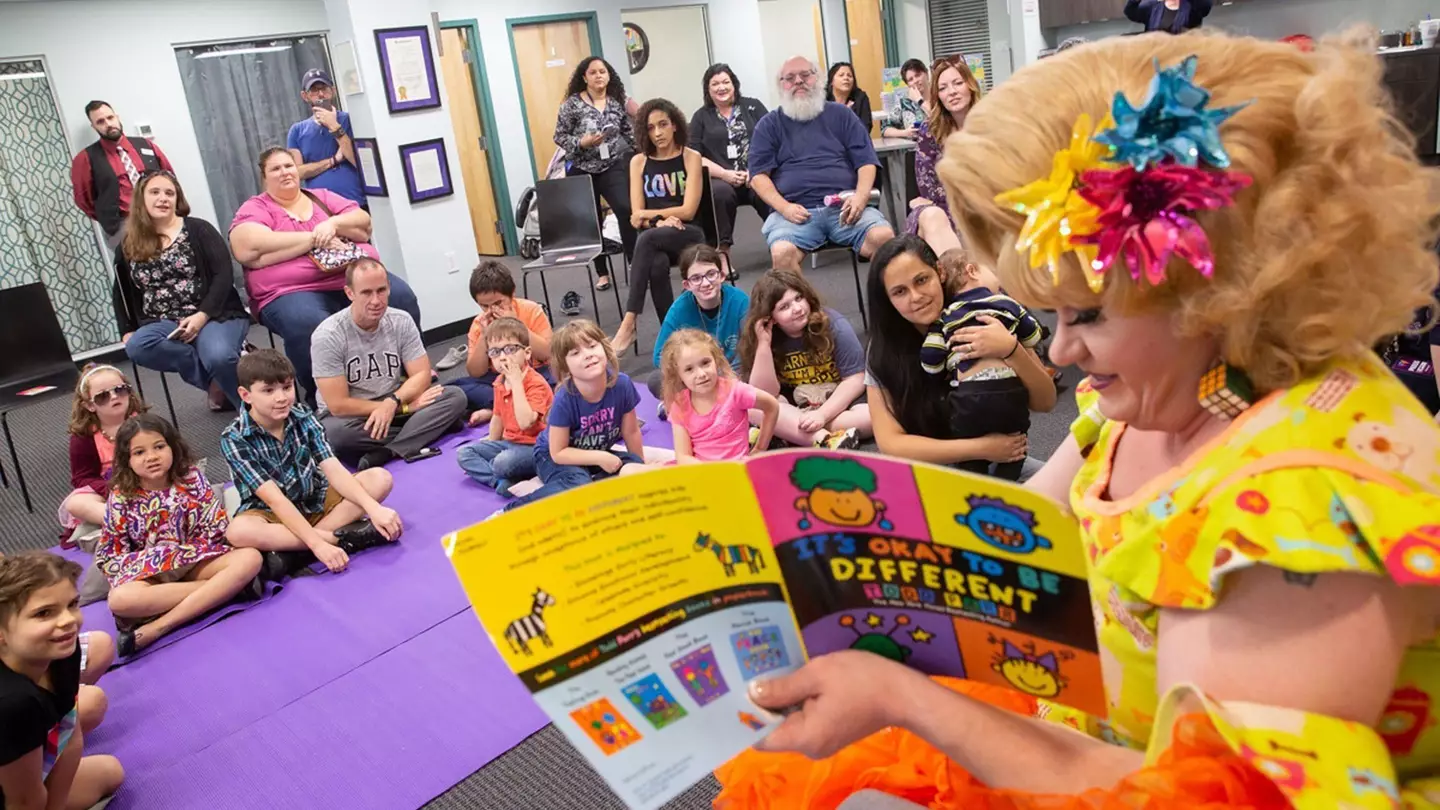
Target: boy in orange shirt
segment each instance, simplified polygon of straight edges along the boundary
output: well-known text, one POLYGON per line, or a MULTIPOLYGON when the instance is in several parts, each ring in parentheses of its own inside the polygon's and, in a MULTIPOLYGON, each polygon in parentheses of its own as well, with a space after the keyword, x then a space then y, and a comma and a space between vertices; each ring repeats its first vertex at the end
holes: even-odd
POLYGON ((542 306, 534 301, 515 297, 516 283, 506 265, 494 260, 485 260, 472 271, 468 290, 481 311, 473 320, 467 335, 466 376, 450 383, 465 391, 471 413, 469 424, 473 426, 490 419, 494 403, 493 384, 499 376, 489 355, 485 334, 488 326, 505 317, 517 319, 523 324, 528 336, 530 364, 553 388, 554 377, 549 365, 550 353, 551 324, 542 306))
POLYGON ((483 340, 488 360, 496 377, 493 384, 493 414, 487 439, 460 447, 456 457, 461 468, 476 482, 509 497, 509 486, 536 475, 533 448, 540 433, 546 429, 546 416, 553 401, 554 393, 549 383, 532 367, 531 330, 517 318, 501 317, 488 325, 484 331, 483 340))

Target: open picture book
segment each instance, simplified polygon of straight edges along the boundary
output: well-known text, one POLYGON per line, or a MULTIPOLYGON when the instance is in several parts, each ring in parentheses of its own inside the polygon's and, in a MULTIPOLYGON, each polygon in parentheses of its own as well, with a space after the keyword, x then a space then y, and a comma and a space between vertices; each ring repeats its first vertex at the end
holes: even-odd
POLYGON ((490 519, 444 538, 445 549, 491 641, 540 706, 624 801, 634 808, 657 808, 766 735, 781 718, 757 708, 746 695, 749 681, 794 671, 810 657, 852 648, 884 656, 927 673, 1000 684, 1104 717, 1105 703, 1082 546, 1074 520, 1057 504, 1013 483, 875 455, 811 450, 766 453, 741 462, 687 465, 595 483, 490 519))

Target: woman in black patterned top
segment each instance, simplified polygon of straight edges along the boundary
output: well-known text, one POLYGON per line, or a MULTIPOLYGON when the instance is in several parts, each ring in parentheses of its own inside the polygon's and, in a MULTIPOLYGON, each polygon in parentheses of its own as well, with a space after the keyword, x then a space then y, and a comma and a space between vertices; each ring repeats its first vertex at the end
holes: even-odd
POLYGON ((751 134, 758 122, 768 111, 761 101, 742 96, 739 79, 726 63, 717 63, 707 69, 702 78, 704 105, 693 114, 689 126, 689 147, 702 154, 702 165, 709 169, 717 225, 719 248, 726 261, 731 280, 738 277, 729 264, 729 249, 733 242, 734 220, 740 205, 751 205, 763 222, 770 212, 769 208, 749 186, 748 155, 751 134))
POLYGON ((175 372, 187 383, 210 393, 212 409, 241 406, 237 391, 236 366, 249 329, 250 319, 233 285, 232 264, 226 241, 210 223, 188 216, 191 209, 175 176, 166 170, 142 176, 127 220, 126 235, 114 258, 117 282, 114 298, 117 319, 127 355, 135 364, 163 372, 175 372))
MULTIPOLYGON (((592 177, 597 205, 602 197, 616 216, 627 260, 632 258, 637 234, 631 223, 629 160, 635 149, 632 119, 627 111, 624 87, 612 66, 601 57, 591 56, 580 61, 572 75, 565 100, 559 111, 554 140, 567 157, 567 175, 587 174, 592 177)), ((611 283, 604 262, 597 257, 595 265, 600 278, 596 289, 607 290, 611 283)))

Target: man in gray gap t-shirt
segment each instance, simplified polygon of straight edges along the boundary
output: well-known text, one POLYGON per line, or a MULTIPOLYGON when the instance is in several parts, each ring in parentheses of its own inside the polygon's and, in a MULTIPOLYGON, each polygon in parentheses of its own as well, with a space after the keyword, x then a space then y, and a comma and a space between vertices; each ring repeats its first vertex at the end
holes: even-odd
POLYGON ((382 263, 366 258, 347 268, 345 291, 352 305, 324 320, 311 335, 311 356, 319 409, 329 443, 339 460, 363 470, 418 451, 458 425, 466 407, 466 396, 459 387, 431 385, 431 367, 418 328, 409 314, 389 307, 389 279, 382 263))

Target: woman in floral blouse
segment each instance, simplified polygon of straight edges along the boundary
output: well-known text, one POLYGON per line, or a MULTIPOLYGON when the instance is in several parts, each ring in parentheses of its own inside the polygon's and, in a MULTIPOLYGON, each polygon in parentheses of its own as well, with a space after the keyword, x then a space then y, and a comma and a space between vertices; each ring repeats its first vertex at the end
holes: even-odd
POLYGON ((936 59, 931 74, 933 78, 927 93, 928 119, 919 122, 915 163, 916 182, 920 196, 910 202, 910 212, 907 218, 906 232, 921 236, 939 256, 960 245, 948 208, 945 192, 936 172, 936 166, 942 155, 944 142, 954 133, 962 129, 969 112, 982 95, 978 81, 960 56, 936 59))
MULTIPOLYGON (((587 174, 592 177, 597 207, 602 197, 617 218, 627 261, 633 256, 637 233, 631 222, 629 159, 636 152, 632 120, 627 108, 624 86, 612 66, 601 57, 592 56, 581 60, 572 75, 565 100, 559 110, 554 141, 565 154, 568 175, 587 174)), ((601 290, 609 289, 608 267, 597 257, 595 265, 600 279, 595 287, 601 290)))
POLYGON ((110 583, 109 606, 120 628, 116 649, 123 658, 172 631, 241 594, 257 599, 260 594, 259 572, 262 559, 257 549, 234 549, 224 540, 229 520, 217 495, 199 468, 194 466, 190 450, 174 426, 158 415, 143 413, 126 421, 116 434, 114 465, 105 521, 95 555, 101 571, 110 583))
POLYGON ((929 93, 929 84, 930 74, 924 63, 917 59, 911 58, 902 65, 901 74, 907 89, 899 95, 898 104, 887 120, 882 124, 881 136, 916 140, 919 136, 919 126, 926 120, 930 106, 929 93))
POLYGON ((185 382, 210 393, 212 410, 241 407, 237 391, 236 366, 250 326, 249 317, 233 285, 231 259, 226 241, 210 223, 189 216, 191 209, 175 176, 166 170, 147 174, 139 181, 126 229, 126 236, 115 256, 116 277, 115 310, 128 357, 137 364, 157 371, 178 373, 185 382))

